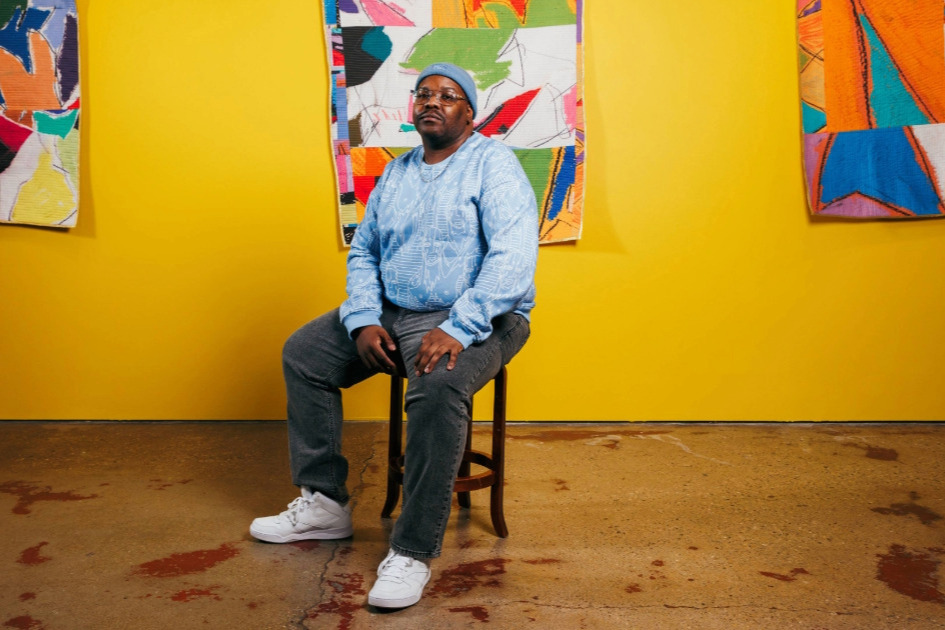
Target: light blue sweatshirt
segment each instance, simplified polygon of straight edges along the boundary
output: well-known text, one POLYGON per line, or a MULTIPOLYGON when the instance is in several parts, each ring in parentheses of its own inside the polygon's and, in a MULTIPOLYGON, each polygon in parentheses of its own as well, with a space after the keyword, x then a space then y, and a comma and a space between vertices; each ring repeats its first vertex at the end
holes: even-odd
POLYGON ((439 326, 465 346, 485 340, 492 333, 492 319, 512 310, 528 318, 535 299, 534 275, 537 261, 538 219, 535 195, 514 153, 503 144, 474 132, 450 158, 433 166, 423 163, 423 147, 417 147, 390 162, 370 196, 363 220, 355 231, 347 261, 347 298, 340 308, 341 320, 349 332, 367 325, 380 325, 383 297, 399 307, 416 311, 450 310, 449 318, 439 326))

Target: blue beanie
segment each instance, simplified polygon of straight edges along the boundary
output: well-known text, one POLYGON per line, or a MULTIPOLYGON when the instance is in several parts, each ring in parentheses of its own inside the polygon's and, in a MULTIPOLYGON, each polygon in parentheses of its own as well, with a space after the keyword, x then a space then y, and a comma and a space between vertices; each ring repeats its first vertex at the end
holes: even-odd
POLYGON ((475 84, 471 76, 463 69, 453 64, 442 62, 435 63, 423 69, 419 75, 415 86, 415 90, 426 77, 433 75, 443 76, 452 80, 461 87, 472 109, 473 114, 473 118, 475 118, 477 111, 476 91, 475 84))

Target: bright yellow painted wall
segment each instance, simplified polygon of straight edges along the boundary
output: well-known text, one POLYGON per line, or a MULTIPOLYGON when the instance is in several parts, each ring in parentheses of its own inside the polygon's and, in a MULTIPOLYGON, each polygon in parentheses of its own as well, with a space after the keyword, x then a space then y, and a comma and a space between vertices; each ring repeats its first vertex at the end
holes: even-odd
MULTIPOLYGON (((584 237, 578 244, 542 247, 532 341, 512 365, 510 417, 519 420, 944 420, 945 221, 851 223, 808 219, 802 185, 793 2, 686 3, 590 2, 586 10, 588 173, 584 237)), ((327 86, 318 0, 201 2, 111 3, 79 0, 83 91, 80 226, 70 232, 0 225, 0 419, 275 419, 285 417, 279 358, 282 342, 296 327, 342 300, 345 252, 339 243, 327 119, 327 86)), ((350 418, 379 418, 385 413, 384 382, 378 378, 349 392, 346 410, 350 418)))

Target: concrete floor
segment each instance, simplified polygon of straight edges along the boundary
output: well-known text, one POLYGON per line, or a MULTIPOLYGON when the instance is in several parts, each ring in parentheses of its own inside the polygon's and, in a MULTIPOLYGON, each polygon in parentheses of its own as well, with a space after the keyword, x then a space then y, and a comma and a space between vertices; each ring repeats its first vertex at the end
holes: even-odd
MULTIPOLYGON (((491 624, 492 628, 793 629, 945 628, 945 586, 940 585, 945 505, 945 426, 936 424, 821 425, 655 424, 511 425, 508 439, 506 509, 510 538, 496 538, 489 519, 487 491, 473 493, 473 509, 453 511, 442 557, 433 562, 433 576, 418 606, 384 614, 365 605, 376 566, 385 553, 390 524, 379 517, 384 496, 386 424, 353 422, 346 427, 346 450, 351 462, 355 533, 350 540, 274 545, 253 541, 246 530, 253 517, 280 512, 297 493, 289 481, 285 423, 207 423, 1 423, 0 436, 0 627, 24 629, 199 628, 462 628, 491 624)), ((476 426, 477 447, 485 448, 487 425, 476 426)))

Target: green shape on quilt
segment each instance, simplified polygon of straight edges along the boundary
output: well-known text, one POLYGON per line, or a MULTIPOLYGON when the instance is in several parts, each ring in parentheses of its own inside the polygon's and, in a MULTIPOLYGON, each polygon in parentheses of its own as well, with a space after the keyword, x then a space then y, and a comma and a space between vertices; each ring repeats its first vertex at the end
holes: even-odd
POLYGON ((551 170, 553 162, 553 149, 512 149, 518 158, 532 187, 540 206, 545 196, 551 174, 551 170))
POLYGON ((58 142, 59 155, 62 165, 70 175, 73 185, 78 187, 79 183, 79 175, 78 171, 79 165, 79 130, 75 129, 63 139, 58 142))
MULTIPOLYGON (((576 16, 568 4, 568 0, 546 0, 541 2, 531 1, 527 7, 525 27, 537 27, 575 24, 576 16)), ((510 7, 486 2, 483 7, 497 18, 499 28, 514 28, 522 25, 515 13, 510 7)), ((477 18, 477 24, 478 28, 491 28, 482 18, 477 18)))
POLYGON ((474 74, 478 89, 484 89, 501 81, 508 77, 512 61, 499 62, 498 57, 513 33, 513 29, 490 29, 442 28, 433 30, 416 42, 414 49, 408 60, 400 64, 404 68, 420 70, 431 64, 438 62, 448 62, 459 66, 474 74))
POLYGON ((806 52, 803 48, 799 48, 799 67, 803 69, 812 57, 811 55, 806 52))
POLYGON ((73 128, 78 114, 78 110, 74 109, 65 114, 56 116, 40 111, 34 112, 33 117, 36 124, 36 130, 41 133, 58 136, 64 138, 68 135, 73 128))

